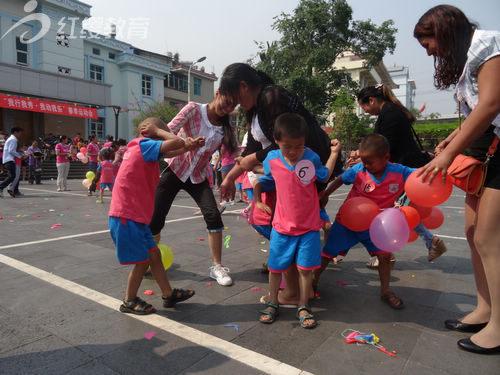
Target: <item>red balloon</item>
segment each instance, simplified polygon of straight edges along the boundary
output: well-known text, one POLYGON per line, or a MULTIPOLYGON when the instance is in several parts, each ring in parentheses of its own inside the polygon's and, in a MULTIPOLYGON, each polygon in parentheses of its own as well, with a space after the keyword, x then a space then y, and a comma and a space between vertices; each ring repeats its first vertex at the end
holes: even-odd
POLYGON ((420 216, 418 212, 414 207, 407 206, 403 206, 402 205, 401 210, 404 214, 409 227, 411 229, 415 228, 419 223, 420 221, 420 216))
POLYGON ((422 220, 422 223, 426 228, 431 229, 435 229, 439 227, 443 224, 444 220, 444 216, 441 210, 435 207, 433 207, 430 215, 422 220))
POLYGON ((85 155, 87 154, 87 149, 85 147, 81 147, 80 150, 81 153, 85 155))
POLYGON ((437 173, 432 183, 433 184, 428 184, 428 177, 424 183, 422 180, 422 176, 417 177, 417 171, 414 171, 407 179, 405 185, 405 192, 409 199, 421 206, 427 207, 431 207, 439 205, 446 201, 451 195, 453 188, 450 178, 447 175, 445 185, 442 182, 441 172, 437 173))
POLYGON ((414 203, 415 202, 410 202, 409 205, 409 207, 411 207, 415 208, 418 212, 421 220, 427 217, 431 214, 432 208, 430 207, 426 207, 420 206, 414 203))
POLYGON ((364 197, 356 197, 346 200, 340 208, 339 213, 341 219, 341 223, 349 229, 355 231, 361 231, 368 230, 373 219, 379 214, 380 210, 377 204, 368 198, 364 197))
POLYGON ((410 230, 410 232, 408 242, 413 242, 418 238, 418 234, 413 230, 410 230))

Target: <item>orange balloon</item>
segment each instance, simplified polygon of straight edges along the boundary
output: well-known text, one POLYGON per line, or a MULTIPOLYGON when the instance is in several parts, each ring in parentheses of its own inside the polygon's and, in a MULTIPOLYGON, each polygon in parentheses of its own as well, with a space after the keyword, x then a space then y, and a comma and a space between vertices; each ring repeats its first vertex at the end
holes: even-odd
POLYGON ((410 230, 410 232, 408 242, 413 242, 418 238, 418 234, 413 230, 410 230))
POLYGON ((432 208, 430 207, 426 207, 420 206, 414 203, 415 202, 410 202, 409 205, 409 207, 411 207, 415 208, 418 212, 421 220, 427 217, 431 214, 432 208))
POLYGON ((420 216, 418 212, 414 207, 407 206, 403 206, 402 205, 401 210, 404 214, 409 227, 411 229, 415 228, 419 223, 420 221, 420 216))
POLYGON ((339 212, 341 223, 349 229, 355 231, 361 231, 368 230, 372 221, 380 212, 380 210, 377 204, 368 198, 364 197, 355 197, 347 200, 344 203, 340 208, 339 212))
POLYGON ((81 147, 80 150, 81 153, 85 155, 87 154, 87 149, 85 147, 81 147))
POLYGON ((437 173, 432 183, 428 183, 428 177, 425 182, 422 180, 422 176, 417 177, 417 171, 413 171, 407 179, 405 183, 405 192, 409 199, 421 206, 427 207, 431 207, 439 205, 445 202, 450 196, 453 189, 453 185, 449 177, 447 175, 445 185, 442 182, 441 172, 437 173))
POLYGON ((433 207, 430 215, 422 220, 422 223, 426 228, 431 229, 435 229, 439 227, 443 224, 444 220, 444 216, 441 210, 435 207, 433 207))

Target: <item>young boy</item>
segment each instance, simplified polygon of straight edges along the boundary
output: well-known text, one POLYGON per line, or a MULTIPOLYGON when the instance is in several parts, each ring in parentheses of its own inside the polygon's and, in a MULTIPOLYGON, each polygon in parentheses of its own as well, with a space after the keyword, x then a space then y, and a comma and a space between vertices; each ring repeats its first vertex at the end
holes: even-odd
POLYGON ((113 163, 114 155, 110 147, 105 147, 99 151, 99 166, 98 166, 95 179, 99 179, 100 187, 99 198, 95 203, 103 204, 103 199, 104 191, 107 186, 111 193, 112 192, 115 178, 115 167, 113 163))
POLYGON ((182 139, 168 132, 166 124, 157 118, 148 118, 139 125, 138 133, 142 138, 135 139, 130 142, 115 182, 109 214, 109 224, 111 235, 117 249, 117 256, 120 263, 135 265, 129 274, 125 299, 120 307, 120 312, 144 315, 153 313, 157 310, 136 295, 146 270, 150 265, 153 276, 161 289, 164 307, 172 307, 178 302, 186 300, 194 295, 194 290, 172 289, 161 261, 161 256, 148 225, 152 216, 154 205, 155 189, 159 179, 158 161, 160 157, 172 157, 204 145, 204 137, 182 139))
MULTIPOLYGON (((322 207, 328 202, 328 196, 343 184, 354 184, 345 201, 355 197, 366 197, 377 203, 381 209, 393 207, 394 203, 404 190, 404 184, 407 178, 415 169, 398 164, 389 163, 389 143, 384 136, 377 134, 372 134, 363 139, 359 148, 359 154, 362 161, 346 171, 332 182, 325 192, 321 200, 322 207)), ((325 245, 322 254, 322 267, 314 271, 317 284, 321 274, 326 267, 330 259, 339 255, 345 256, 349 249, 361 241, 371 256, 376 255, 379 261, 378 269, 381 285, 381 298, 393 308, 398 309, 404 308, 403 301, 389 289, 389 285, 391 268, 390 264, 391 254, 378 249, 371 241, 368 230, 358 232, 350 230, 342 224, 342 218, 338 212, 325 245)))
POLYGON ((271 151, 263 162, 265 176, 255 180, 254 187, 256 205, 258 209, 271 213, 271 208, 261 201, 261 191, 276 189, 277 198, 270 243, 270 251, 268 260, 269 276, 269 300, 265 303, 267 308, 261 312, 260 322, 268 324, 273 323, 278 315, 278 294, 282 273, 296 265, 299 275, 300 297, 297 315, 303 328, 314 328, 317 324, 308 305, 312 282, 312 270, 321 266, 321 244, 319 231, 322 227, 319 211, 319 200, 315 181, 327 182, 331 174, 340 150, 340 144, 336 139, 331 142, 331 154, 324 167, 321 163, 319 156, 304 145, 308 130, 307 124, 301 116, 291 113, 284 113, 277 117, 274 128, 274 139, 280 150, 271 151))

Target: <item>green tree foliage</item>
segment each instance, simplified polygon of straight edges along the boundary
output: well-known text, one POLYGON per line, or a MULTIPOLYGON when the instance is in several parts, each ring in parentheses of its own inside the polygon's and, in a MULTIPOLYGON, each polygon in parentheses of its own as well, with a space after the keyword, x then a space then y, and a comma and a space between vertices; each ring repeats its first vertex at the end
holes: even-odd
POLYGON ((335 100, 330 108, 334 113, 333 127, 332 130, 331 137, 339 139, 342 145, 344 151, 356 150, 362 137, 372 132, 370 125, 371 120, 368 115, 360 118, 355 114, 354 109, 356 98, 347 88, 342 88, 335 91, 335 100))
POLYGON ((133 121, 134 126, 136 127, 145 119, 149 117, 155 117, 159 118, 165 122, 165 123, 169 123, 177 114, 180 109, 165 102, 157 101, 152 104, 136 103, 136 108, 130 108, 127 110, 134 113, 137 112, 137 114, 133 121))
POLYGON ((361 21, 352 21, 352 10, 346 0, 302 0, 292 15, 283 13, 276 17, 272 27, 281 34, 281 39, 271 43, 258 43, 260 61, 256 65, 275 79, 278 84, 297 94, 309 110, 317 116, 322 116, 335 100, 334 90, 346 83, 350 84, 350 78, 347 74, 332 69, 332 65, 341 53, 350 50, 366 60, 367 68, 379 63, 386 52, 393 53, 395 46, 395 30, 392 20, 385 21, 379 27, 369 20, 361 21))

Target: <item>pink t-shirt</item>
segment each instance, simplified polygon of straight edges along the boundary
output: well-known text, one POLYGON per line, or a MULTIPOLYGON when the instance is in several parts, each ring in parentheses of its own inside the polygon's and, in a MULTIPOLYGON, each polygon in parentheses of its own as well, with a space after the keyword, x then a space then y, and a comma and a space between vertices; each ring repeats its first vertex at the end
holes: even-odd
POLYGON ((112 142, 108 142, 104 143, 103 147, 111 147, 112 146, 112 142))
POLYGON ((89 159, 90 162, 97 162, 98 160, 99 146, 98 148, 97 144, 89 143, 87 146, 87 151, 88 151, 87 155, 89 159), (90 155, 93 154, 95 155, 90 155))
POLYGON ((229 152, 225 147, 223 144, 221 147, 221 167, 223 167, 229 165, 235 164, 234 155, 229 152))
POLYGON ((329 173, 328 168, 322 165, 318 155, 307 147, 301 160, 292 166, 286 162, 280 150, 270 151, 263 163, 265 176, 258 179, 262 186, 264 191, 272 191, 275 185, 277 200, 273 223, 273 227, 278 233, 296 236, 312 231, 317 231, 321 229, 323 224, 319 214, 319 200, 315 181, 318 180, 323 182, 327 180, 329 173))
MULTIPOLYGON (((58 150, 59 150, 60 153, 69 153, 70 149, 70 145, 60 143, 56 145, 55 149, 58 150)), ((61 156, 57 155, 56 158, 56 163, 64 163, 69 162, 69 160, 67 156, 61 156)))
POLYGON ((112 161, 105 160, 107 161, 102 161, 100 164, 99 169, 101 173, 100 178, 100 183, 114 183, 115 177, 114 165, 113 165, 112 161))

